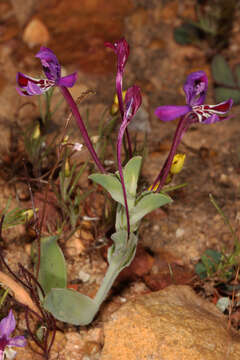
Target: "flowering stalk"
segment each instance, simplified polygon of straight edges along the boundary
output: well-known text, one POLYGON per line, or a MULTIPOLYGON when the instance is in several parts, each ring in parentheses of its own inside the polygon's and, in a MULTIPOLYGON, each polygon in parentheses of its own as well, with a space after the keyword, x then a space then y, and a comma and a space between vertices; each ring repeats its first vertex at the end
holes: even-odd
POLYGON ((88 133, 85 126, 80 114, 77 106, 71 94, 67 88, 63 86, 60 86, 60 89, 73 114, 76 120, 78 126, 80 130, 86 145, 92 157, 99 169, 102 173, 106 173, 106 171, 102 165, 95 151, 91 141, 88 135, 88 133))
POLYGON ((36 55, 40 60, 42 64, 46 79, 36 79, 21 73, 17 73, 17 81, 19 88, 17 88, 18 93, 23 96, 41 95, 51 89, 55 86, 59 87, 75 118, 87 147, 92 157, 99 169, 102 173, 106 173, 106 171, 102 165, 95 151, 84 124, 76 104, 72 96, 67 88, 69 87, 73 87, 76 81, 77 75, 78 74, 74 73, 64 77, 61 77, 61 66, 55 54, 49 49, 45 47, 41 47, 40 51, 36 55))
POLYGON ((184 132, 185 132, 185 128, 187 121, 188 114, 186 115, 181 117, 178 124, 174 137, 169 154, 160 172, 150 189, 152 192, 158 183, 159 183, 155 191, 160 191, 163 186, 164 185, 171 167, 173 159, 184 132))
POLYGON ((126 213, 127 223, 127 227, 128 239, 130 235, 130 223, 129 210, 127 200, 127 196, 125 184, 123 175, 123 171, 121 161, 121 152, 122 144, 124 133, 128 124, 124 122, 123 122, 120 127, 118 135, 117 146, 117 158, 119 173, 120 179, 122 186, 124 200, 126 213))
MULTIPOLYGON (((123 103, 122 86, 122 73, 118 71, 117 73, 116 80, 116 88, 120 112, 122 120, 123 122, 124 116, 124 107, 123 103)), ((125 131, 128 144, 129 157, 131 158, 133 153, 132 151, 132 147, 131 143, 130 136, 128 129, 126 127, 125 131)))
MULTIPOLYGON (((122 90, 122 82, 124 70, 129 54, 129 46, 127 42, 124 38, 123 38, 118 41, 117 40, 114 44, 110 43, 105 43, 105 46, 109 47, 114 50, 114 51, 117 56, 117 65, 116 86, 116 90, 118 99, 120 114, 123 122, 124 118, 124 108, 122 90)), ((129 133, 127 127, 125 130, 128 144, 129 156, 131 159, 132 155, 132 147, 129 133)))
POLYGON ((123 137, 128 125, 140 106, 142 100, 140 90, 138 86, 135 85, 127 90, 125 98, 125 110, 123 116, 123 120, 120 127, 118 135, 117 144, 117 159, 120 179, 122 186, 124 200, 126 212, 128 239, 130 235, 130 221, 129 210, 127 200, 127 196, 122 167, 121 160, 121 152, 123 137))

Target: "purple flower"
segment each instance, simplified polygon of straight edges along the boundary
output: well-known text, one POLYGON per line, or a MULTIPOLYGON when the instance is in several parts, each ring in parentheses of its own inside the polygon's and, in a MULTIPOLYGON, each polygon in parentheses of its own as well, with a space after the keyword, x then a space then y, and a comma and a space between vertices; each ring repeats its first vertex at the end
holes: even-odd
POLYGON ((38 95, 42 94, 50 89, 51 87, 56 86, 72 87, 75 84, 77 75, 76 72, 65 77, 61 77, 61 67, 55 54, 49 49, 45 47, 41 47, 40 51, 37 53, 36 57, 40 59, 43 67, 43 70, 46 76, 46 79, 37 79, 23 74, 19 72, 17 75, 17 83, 20 88, 16 88, 20 95, 27 96, 38 95))
POLYGON ((18 336, 11 338, 10 336, 11 334, 14 330, 16 326, 16 323, 12 310, 10 310, 8 316, 4 318, 0 321, 0 360, 4 360, 4 352, 6 352, 6 347, 24 347, 26 344, 26 339, 22 336, 18 336))
POLYGON ((205 124, 209 124, 226 119, 223 117, 231 108, 233 103, 232 99, 222 102, 216 105, 204 105, 204 103, 208 87, 208 80, 205 72, 201 71, 197 71, 192 73, 188 76, 185 84, 183 88, 186 96, 186 101, 187 105, 183 106, 161 106, 156 109, 155 113, 161 120, 166 121, 171 121, 179 117, 189 113, 189 124, 192 123, 199 122, 205 124))

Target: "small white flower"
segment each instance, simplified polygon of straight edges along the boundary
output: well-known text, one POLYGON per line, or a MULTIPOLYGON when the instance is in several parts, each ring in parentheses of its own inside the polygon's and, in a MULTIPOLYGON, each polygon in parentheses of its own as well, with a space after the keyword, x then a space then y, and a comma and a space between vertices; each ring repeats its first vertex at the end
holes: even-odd
POLYGON ((81 151, 83 146, 83 144, 77 143, 75 143, 73 147, 73 150, 77 151, 81 151))

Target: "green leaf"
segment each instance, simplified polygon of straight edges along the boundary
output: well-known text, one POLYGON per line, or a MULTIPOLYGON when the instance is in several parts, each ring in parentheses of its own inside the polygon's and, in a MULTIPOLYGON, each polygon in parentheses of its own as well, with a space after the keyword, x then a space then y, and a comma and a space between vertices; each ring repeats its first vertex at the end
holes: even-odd
POLYGON ((236 86, 232 72, 228 64, 225 59, 222 55, 219 54, 215 56, 214 57, 211 64, 212 74, 214 79, 216 83, 220 85, 224 85, 232 87, 236 86))
POLYGON ((207 276, 207 272, 205 267, 202 262, 200 262, 195 265, 195 270, 196 274, 201 278, 199 279, 205 279, 207 276))
POLYGON ((41 239, 41 252, 40 267, 39 271, 38 280, 43 288, 46 294, 48 294, 52 288, 65 288, 67 283, 67 273, 65 261, 62 251, 57 242, 58 236, 52 236, 46 237, 41 239))
POLYGON ((205 252, 206 255, 212 259, 213 259, 213 260, 215 264, 219 264, 222 258, 222 254, 219 252, 213 249, 207 249, 205 252))
POLYGON ((214 89, 215 95, 215 97, 217 102, 221 102, 230 99, 228 98, 232 98, 235 104, 239 104, 240 102, 240 90, 227 88, 223 87, 217 87, 214 89))
POLYGON ((171 202, 172 202, 172 200, 169 196, 165 194, 159 193, 146 192, 146 194, 142 197, 140 199, 135 207, 130 214, 130 225, 134 224, 144 217, 145 215, 158 208, 162 206, 171 202))
POLYGON ((98 306, 94 300, 85 295, 81 294, 74 290, 68 289, 55 288, 50 291, 44 300, 43 304, 44 308, 52 314, 56 319, 70 324, 77 325, 88 325, 93 319, 98 310, 98 306))
POLYGON ((240 64, 238 64, 234 67, 236 68, 234 69, 237 81, 238 86, 240 87, 240 64))
POLYGON ((110 174, 104 175, 106 174, 93 174, 89 176, 90 179, 98 184, 100 184, 103 188, 109 192, 112 198, 116 201, 120 203, 124 206, 124 201, 122 188, 121 183, 117 178, 115 175, 110 174))
POLYGON ((177 43, 181 45, 187 45, 196 42, 198 39, 199 41, 199 31, 194 25, 187 23, 185 23, 180 26, 176 27, 174 30, 174 38, 177 43))
POLYGON ((123 171, 125 184, 127 190, 129 194, 133 196, 134 200, 135 199, 137 187, 138 179, 140 172, 141 167, 142 159, 140 156, 136 156, 131 159, 128 162, 125 166, 123 171))

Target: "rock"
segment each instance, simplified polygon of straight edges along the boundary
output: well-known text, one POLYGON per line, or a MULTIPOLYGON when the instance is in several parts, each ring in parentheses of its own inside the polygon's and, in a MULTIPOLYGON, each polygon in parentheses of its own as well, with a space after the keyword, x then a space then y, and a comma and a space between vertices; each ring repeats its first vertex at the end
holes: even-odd
POLYGON ((85 247, 82 241, 79 237, 77 233, 77 231, 71 238, 67 240, 66 247, 66 251, 68 256, 77 256, 81 254, 85 251, 85 247))
POLYGON ((105 342, 102 354, 101 360, 145 360, 149 359, 154 360, 223 360, 227 359, 236 360, 240 358, 240 350, 239 335, 233 336, 233 333, 227 330, 227 320, 214 305, 196 295, 190 287, 186 286, 178 286, 172 285, 164 290, 139 296, 133 301, 126 303, 117 311, 113 314, 111 319, 104 326, 105 342))
POLYGON ((31 48, 37 45, 47 45, 50 39, 50 36, 48 30, 44 24, 38 19, 34 17, 27 25, 24 31, 23 36, 23 41, 31 48))

